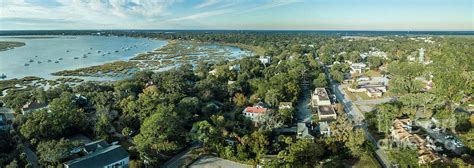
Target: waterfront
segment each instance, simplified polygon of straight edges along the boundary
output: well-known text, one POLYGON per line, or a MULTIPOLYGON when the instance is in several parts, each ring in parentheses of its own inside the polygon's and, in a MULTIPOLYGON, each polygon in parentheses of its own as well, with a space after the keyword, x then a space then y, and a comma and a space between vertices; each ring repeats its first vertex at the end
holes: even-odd
POLYGON ((144 38, 118 37, 116 36, 12 36, 8 37, 0 37, 0 41, 13 41, 22 42, 27 45, 1 52, 0 53, 0 75, 3 73, 6 80, 16 78, 20 78, 28 76, 35 76, 47 79, 55 79, 61 76, 53 75, 51 73, 78 70, 79 75, 71 74, 66 76, 81 76, 81 78, 88 80, 113 80, 120 79, 131 74, 136 71, 145 69, 157 71, 165 70, 185 62, 193 64, 197 61, 214 61, 220 58, 225 59, 238 59, 243 56, 252 55, 252 52, 235 47, 216 44, 182 43, 179 48, 172 47, 178 49, 178 53, 156 54, 157 51, 166 46, 167 47, 168 42, 163 40, 155 40, 144 38), (125 74, 107 73, 103 71, 99 73, 90 74, 82 72, 84 68, 99 67, 108 63, 118 63, 115 61, 122 61, 133 68, 126 69, 125 74), (144 54, 149 58, 143 59, 144 54), (135 60, 133 63, 128 60, 135 60))
POLYGON ((35 76, 50 79, 55 79, 56 77, 51 75, 51 73, 68 69, 74 69, 98 65, 119 60, 127 60, 135 56, 136 54, 152 50, 164 46, 167 42, 163 40, 155 40, 143 38, 137 38, 110 36, 12 36, 8 37, 0 37, 0 41, 14 41, 27 43, 21 47, 0 52, 0 74, 6 74, 6 79, 21 78, 27 76, 35 76))

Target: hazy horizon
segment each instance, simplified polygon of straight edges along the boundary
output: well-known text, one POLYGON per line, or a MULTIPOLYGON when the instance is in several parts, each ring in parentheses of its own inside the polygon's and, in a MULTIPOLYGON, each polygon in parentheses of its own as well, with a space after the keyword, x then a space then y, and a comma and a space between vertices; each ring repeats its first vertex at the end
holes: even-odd
POLYGON ((325 31, 474 31, 474 14, 472 0, 389 0, 385 1, 373 0, 343 0, 339 1, 321 0, 260 0, 256 1, 244 0, 201 0, 197 1, 179 0, 113 0, 107 1, 87 0, 0 0, 0 30, 280 30, 325 31))

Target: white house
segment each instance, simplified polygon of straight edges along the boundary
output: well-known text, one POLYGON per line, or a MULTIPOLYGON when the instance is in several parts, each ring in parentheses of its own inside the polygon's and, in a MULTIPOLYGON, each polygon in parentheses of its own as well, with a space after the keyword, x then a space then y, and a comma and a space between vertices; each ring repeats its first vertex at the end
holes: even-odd
POLYGON ((268 109, 264 107, 261 103, 258 104, 254 106, 248 107, 247 107, 243 110, 243 114, 246 118, 247 117, 254 122, 260 122, 262 116, 266 113, 268 109))
POLYGON ((331 133, 330 128, 327 122, 325 121, 323 122, 319 122, 318 124, 320 135, 327 136, 327 137, 331 136, 331 133))
POLYGON ((292 108, 292 103, 290 102, 280 102, 279 105, 279 109, 288 109, 292 108))
POLYGON ((260 56, 259 59, 260 62, 265 65, 270 63, 271 61, 271 57, 269 56, 260 56))
POLYGON ((330 99, 329 98, 328 93, 327 93, 325 88, 316 88, 313 93, 311 97, 311 104, 313 108, 315 108, 320 105, 331 105, 330 99))
POLYGON ((368 92, 366 92, 369 97, 382 97, 383 92, 381 90, 374 88, 366 88, 366 91, 368 92))
POLYGON ((350 68, 350 72, 351 74, 358 73, 364 73, 362 72, 366 69, 367 65, 363 63, 354 63, 352 64, 351 64, 350 68))

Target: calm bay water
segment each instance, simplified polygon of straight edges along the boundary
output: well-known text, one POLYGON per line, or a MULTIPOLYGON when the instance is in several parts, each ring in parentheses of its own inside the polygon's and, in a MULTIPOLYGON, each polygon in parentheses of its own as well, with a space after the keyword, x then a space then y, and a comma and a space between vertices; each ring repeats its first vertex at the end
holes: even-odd
POLYGON ((25 46, 0 52, 0 75, 4 74, 8 77, 5 79, 20 78, 27 76, 36 76, 48 79, 58 78, 49 74, 63 70, 70 70, 102 64, 119 60, 127 60, 142 52, 150 51, 165 45, 167 41, 159 40, 154 40, 141 38, 119 37, 112 36, 108 37, 104 36, 11 36, 9 37, 0 37, 0 41, 13 41, 26 42, 25 46))

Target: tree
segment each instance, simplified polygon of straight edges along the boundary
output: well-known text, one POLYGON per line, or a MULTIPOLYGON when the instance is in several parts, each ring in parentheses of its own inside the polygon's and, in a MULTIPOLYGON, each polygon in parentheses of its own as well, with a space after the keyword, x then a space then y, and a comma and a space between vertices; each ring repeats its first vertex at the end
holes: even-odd
POLYGON ((272 106, 278 106, 279 100, 282 95, 278 92, 279 91, 275 89, 271 89, 267 91, 265 95, 265 102, 271 105, 272 106))
POLYGON ((111 124, 110 120, 107 116, 107 115, 103 113, 99 113, 97 118, 98 118, 94 126, 94 131, 95 135, 103 139, 107 137, 107 133, 109 132, 112 127, 110 124, 111 124))
POLYGON ((129 135, 132 131, 129 127, 124 127, 126 128, 123 128, 121 132, 123 136, 128 137, 129 135))
POLYGON ((364 130, 361 129, 363 128, 357 128, 352 131, 351 134, 353 135, 350 135, 345 145, 350 151, 353 156, 357 156, 359 157, 363 155, 366 151, 364 150, 363 145, 366 141, 366 136, 364 130))
POLYGON ((183 147, 185 138, 184 137, 184 130, 182 121, 178 115, 178 113, 174 111, 174 107, 168 106, 158 105, 157 110, 148 118, 144 121, 140 129, 140 133, 134 137, 134 141, 136 145, 142 159, 149 161, 150 165, 156 165, 165 158, 165 154, 172 153, 177 151, 183 147))
POLYGON ((325 152, 324 147, 321 143, 316 143, 311 140, 305 139, 300 139, 293 143, 288 143, 288 147, 284 150, 279 152, 278 157, 280 159, 287 163, 287 165, 292 166, 298 167, 308 165, 317 165, 320 158, 324 153, 325 152))
POLYGON ((84 129, 85 121, 85 115, 80 108, 79 110, 74 102, 74 96, 68 92, 64 92, 60 97, 55 99, 50 103, 49 108, 50 112, 43 110, 35 112, 28 116, 26 122, 20 126, 20 132, 25 138, 30 139, 34 137, 41 139, 44 138, 48 139, 51 138, 57 138, 68 135, 72 133, 80 131, 84 129))
POLYGON ((392 124, 395 118, 399 116, 401 114, 398 108, 395 106, 391 104, 381 104, 376 107, 376 111, 377 121, 378 131, 381 132, 388 134, 390 133, 389 130, 392 126, 392 124))
POLYGON ((260 127, 260 129, 267 131, 270 131, 275 128, 279 128, 279 127, 283 126, 284 122, 284 120, 280 117, 279 117, 275 111, 271 110, 269 110, 261 117, 260 121, 262 121, 263 122, 259 123, 260 127))
POLYGON ((341 83, 344 79, 344 75, 341 71, 337 70, 332 70, 331 68, 330 73, 330 74, 332 78, 333 79, 338 82, 341 83))
POLYGON ((316 79, 313 80, 313 85, 316 87, 326 87, 328 86, 328 82, 325 74, 323 73, 319 73, 316 79))
POLYGON ((195 140, 199 141, 203 143, 205 147, 213 146, 214 143, 217 143, 216 140, 218 132, 218 130, 207 121, 201 121, 193 124, 193 127, 191 131, 191 136, 193 140, 195 140))
POLYGON ((240 107, 244 107, 247 103, 247 99, 244 94, 240 93, 236 93, 234 96, 234 99, 233 99, 237 106, 240 107))
POLYGON ((6 168, 17 168, 21 167, 19 166, 17 161, 15 158, 14 160, 9 163, 9 164, 4 167, 6 168))
POLYGON ((265 132, 257 131, 255 132, 254 132, 250 135, 250 139, 249 146, 250 146, 252 151, 256 156, 255 155, 255 160, 258 161, 268 152, 268 145, 271 143, 268 141, 268 137, 266 133, 265 132))
POLYGON ((388 65, 387 69, 389 73, 393 75, 393 78, 389 81, 390 87, 390 91, 397 94, 414 93, 418 92, 420 91, 422 87, 422 83, 420 80, 416 80, 416 78, 421 76, 424 72, 425 68, 424 68, 423 64, 416 63, 402 62, 393 62, 388 65))
POLYGON ((79 146, 79 142, 72 141, 65 139, 60 139, 59 141, 57 140, 42 141, 38 144, 37 151, 39 155, 39 159, 42 163, 47 164, 58 165, 60 162, 71 154, 72 149, 79 146))
POLYGON ((378 57, 369 57, 368 56, 367 61, 369 65, 370 69, 376 69, 381 66, 383 62, 382 63, 382 58, 378 57))

